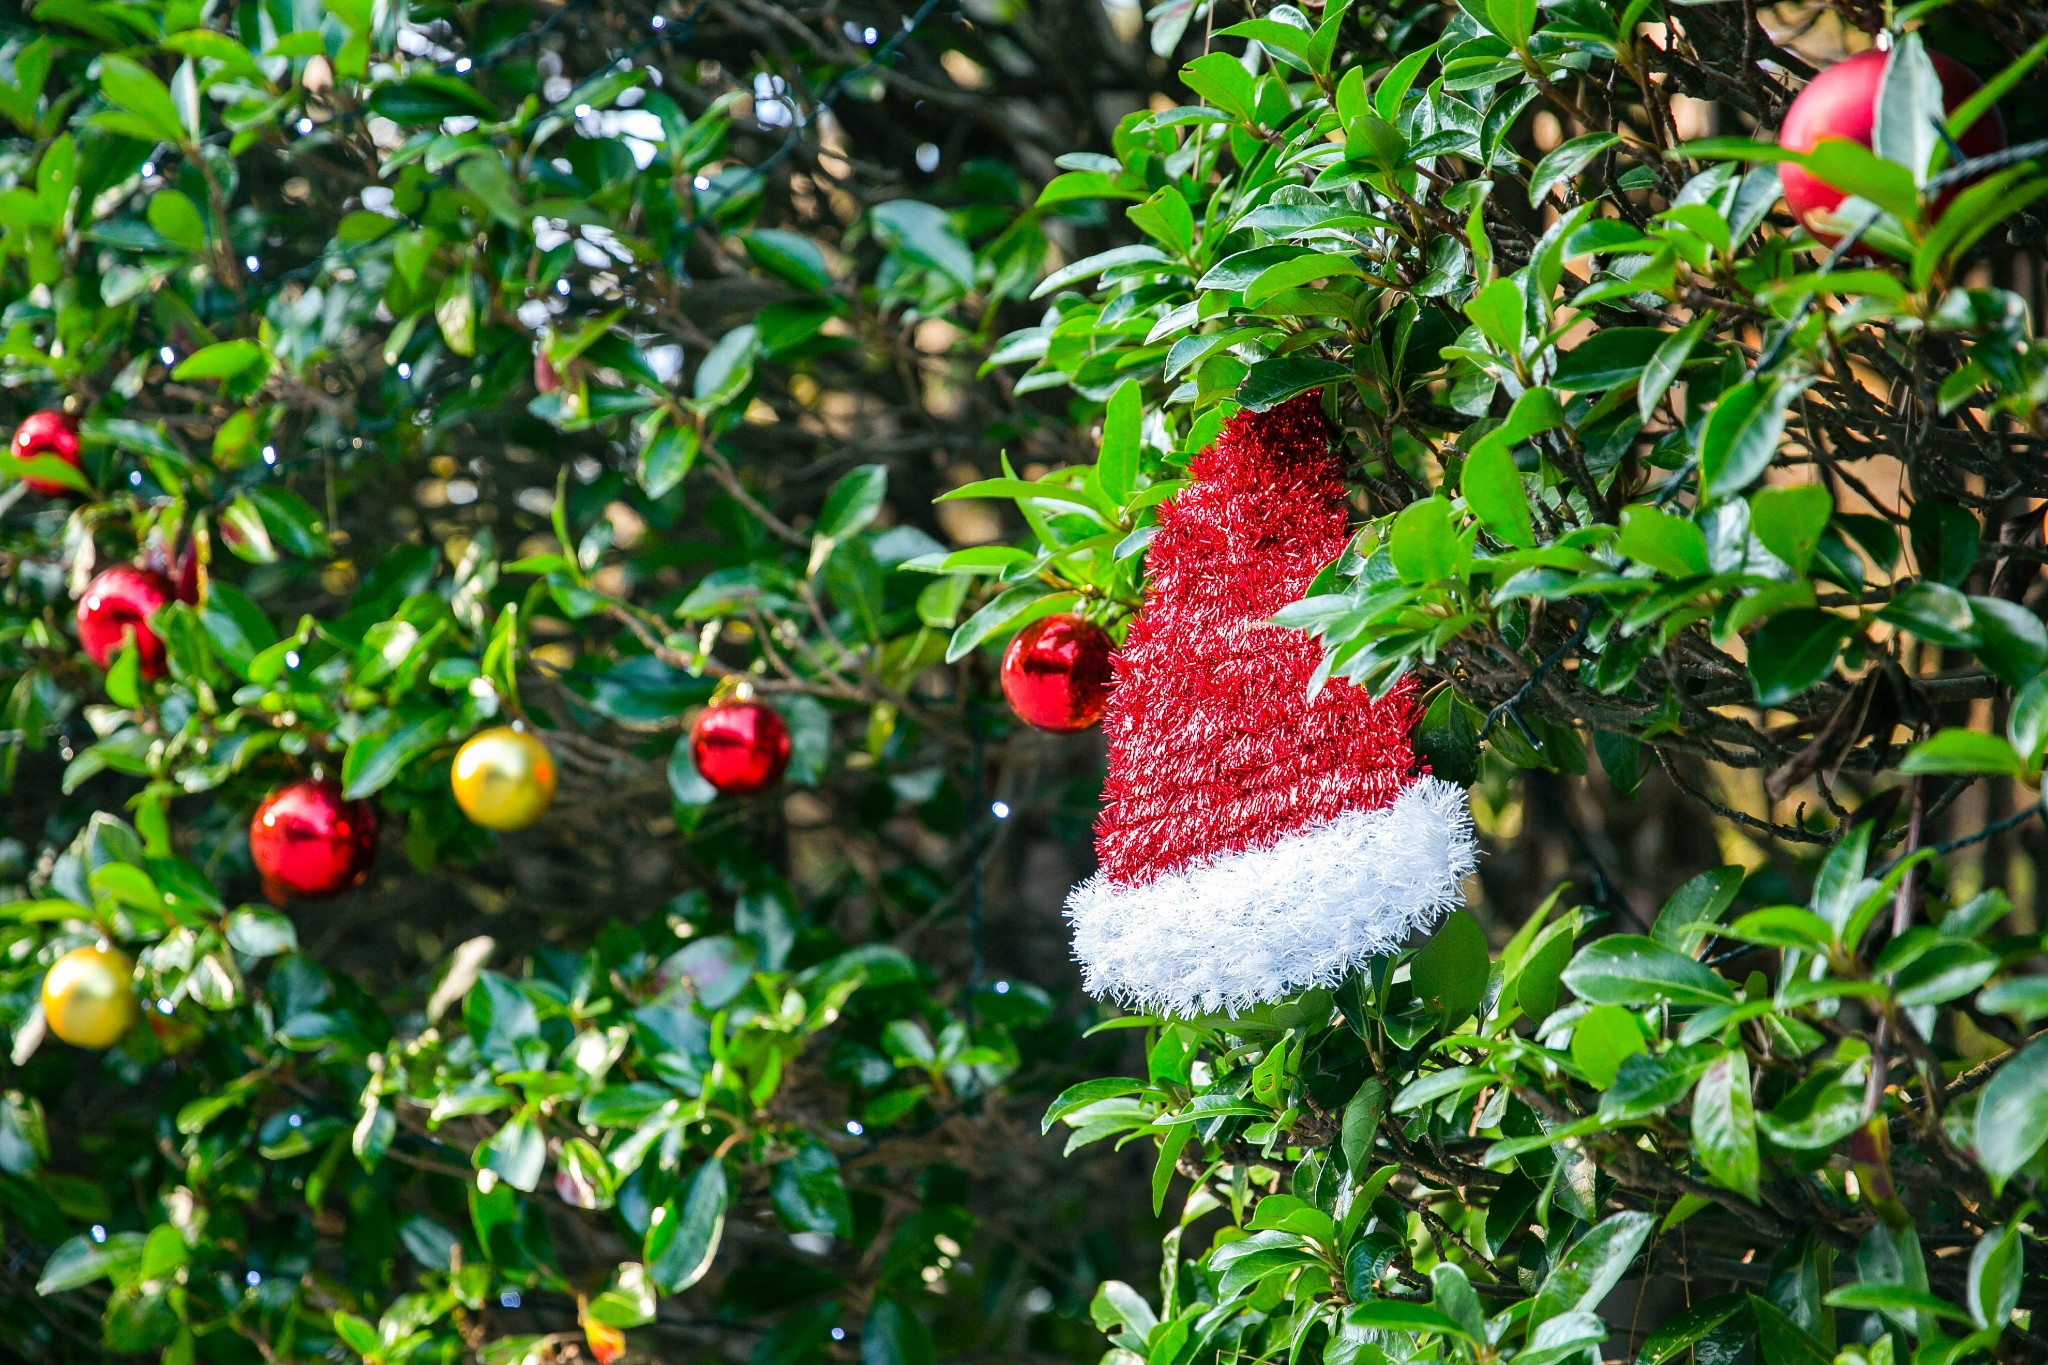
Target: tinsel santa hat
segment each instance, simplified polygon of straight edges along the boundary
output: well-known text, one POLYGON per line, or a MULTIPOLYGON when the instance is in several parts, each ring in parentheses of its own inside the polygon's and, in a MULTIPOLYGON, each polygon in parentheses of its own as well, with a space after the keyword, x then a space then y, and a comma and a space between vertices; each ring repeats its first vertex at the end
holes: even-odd
POLYGON ((1069 894, 1067 912, 1088 991, 1132 1007, 1177 1016, 1238 1010, 1341 980, 1369 957, 1392 952, 1458 902, 1475 854, 1464 792, 1418 765, 1410 737, 1418 714, 1412 684, 1404 680, 1381 699, 1340 680, 1308 696, 1322 651, 1307 633, 1270 623, 1348 543, 1346 492, 1317 394, 1259 413, 1241 412, 1191 465, 1191 484, 1163 509, 1147 555, 1151 587, 1114 665, 1114 686, 1105 719, 1110 758, 1096 841, 1100 871, 1069 894))

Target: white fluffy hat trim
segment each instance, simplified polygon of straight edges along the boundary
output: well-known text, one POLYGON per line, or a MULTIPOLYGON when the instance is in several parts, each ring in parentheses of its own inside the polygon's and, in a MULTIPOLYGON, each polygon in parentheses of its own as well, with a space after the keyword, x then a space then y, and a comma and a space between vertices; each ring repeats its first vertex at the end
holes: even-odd
POLYGON ((1415 929, 1427 929, 1462 900, 1461 883, 1476 865, 1473 833, 1464 790, 1440 779, 1422 776, 1385 807, 1350 811, 1266 846, 1214 857, 1136 885, 1115 885, 1099 872, 1069 893, 1066 911, 1087 990, 1133 1009, 1179 1017, 1244 1009, 1313 987, 1335 985, 1368 958, 1397 950, 1415 929))

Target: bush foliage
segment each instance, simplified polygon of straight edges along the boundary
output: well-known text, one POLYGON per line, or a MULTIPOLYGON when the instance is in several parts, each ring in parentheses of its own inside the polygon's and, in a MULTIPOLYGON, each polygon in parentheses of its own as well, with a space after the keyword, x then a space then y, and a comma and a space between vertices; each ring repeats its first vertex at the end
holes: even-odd
POLYGON ((682 1355, 781 1362, 1081 1358, 1159 1365, 1251 1360, 1933 1362, 2041 1357, 2037 1190, 2048 1177, 2048 996, 2034 895, 2048 704, 2034 299, 1997 282, 2038 268, 2037 16, 1959 2, 1896 11, 1606 2, 1256 6, 1130 5, 417 4, 43 0, 0 38, 0 370, 14 415, 60 406, 83 419, 84 463, 14 466, 0 524, 8 880, 0 1011, 13 1053, 0 1114, 7 1338, 32 1359, 523 1361, 682 1355), (1074 1001, 1051 910, 1085 828, 1087 753, 1013 731, 990 685, 995 648, 1033 618, 1075 609, 1117 629, 1137 607, 1154 511, 1228 417, 1316 391, 1341 430, 1361 531, 1282 619, 1322 639, 1331 686, 1422 680, 1433 769, 1468 784, 1492 852, 1471 911, 1341 986, 1226 1019, 1121 1017, 1074 1001), (334 903, 259 905, 243 830, 265 791, 314 770, 377 802, 387 834, 373 881, 334 903), (462 819, 447 785, 455 745, 507 717, 545 734, 565 775, 554 813, 532 833, 495 839, 462 819), (1894 26, 1874 149, 1781 153, 1770 136, 1820 50, 1894 26), (36 992, 58 954, 104 936, 136 952, 147 1026, 101 1057, 45 1041, 36 992), (690 765, 688 717, 743 679, 787 718, 795 755, 778 798, 720 799, 690 765), (102 672, 74 648, 72 602, 98 568, 194 561, 198 593, 157 613, 166 677, 127 648, 102 672), (1796 159, 1849 191, 1829 250, 1784 215, 1776 167, 1796 159), (1957 167, 1950 146, 1998 98, 2015 155, 1957 167), (1929 50, 1974 63, 1988 93, 1947 110, 1929 50), (1157 1291, 1137 1291, 1146 1196, 1165 1238, 1157 1291), (1018 1121, 1039 1114, 1088 1157, 1058 1168, 1018 1121))

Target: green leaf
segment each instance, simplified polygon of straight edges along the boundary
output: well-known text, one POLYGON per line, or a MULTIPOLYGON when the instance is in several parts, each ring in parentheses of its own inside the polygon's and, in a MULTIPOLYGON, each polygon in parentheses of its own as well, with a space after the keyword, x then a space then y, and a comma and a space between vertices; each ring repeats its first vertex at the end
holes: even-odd
POLYGON ((1614 934, 1582 948, 1562 976, 1566 986, 1589 1003, 1637 1006, 1668 1004, 1684 1006, 1728 1004, 1735 998, 1728 983, 1707 967, 1648 938, 1614 934))
POLYGON ((1684 579, 1704 576, 1712 571, 1705 537, 1697 525, 1688 518, 1668 513, 1649 505, 1635 505, 1623 509, 1621 533, 1615 545, 1621 553, 1674 579, 1684 579))
POLYGON ((2009 687, 2021 690, 2048 672, 2048 627, 2023 604, 1999 598, 1970 596, 1973 627, 1980 639, 1977 653, 1984 666, 2009 687))
POLYGON ((706 355, 693 378, 692 399, 699 411, 711 411, 733 403, 753 380, 758 349, 758 333, 754 324, 746 324, 725 333, 706 355))
POLYGON ((191 141, 191 130, 187 129, 168 88, 153 74, 131 58, 109 54, 100 59, 100 89, 111 102, 134 116, 145 126, 150 137, 176 145, 185 145, 191 141))
POLYGON ((1696 935, 1685 932, 1690 925, 1716 922, 1733 902, 1743 883, 1745 874, 1740 866, 1726 865, 1705 871, 1688 880, 1665 902, 1652 929, 1651 937, 1660 945, 1684 951, 1696 935))
POLYGON ((1367 1077, 1343 1110, 1339 1147, 1354 1181, 1363 1173, 1370 1159, 1379 1124, 1387 1109, 1387 1093, 1385 1085, 1376 1077, 1367 1077))
POLYGON ((374 1325, 360 1316, 338 1309, 332 1315, 332 1325, 336 1335, 348 1349, 365 1358, 381 1357, 383 1344, 374 1325))
POLYGON ((1459 696, 1453 688, 1444 687, 1431 701, 1416 727, 1414 739, 1417 755, 1428 762, 1433 774, 1455 785, 1470 786, 1479 779, 1480 752, 1476 711, 1459 696))
POLYGON ((1980 1237, 1972 1255, 1967 1276, 1967 1301, 1971 1318, 1979 1328, 2004 1330, 2018 1304, 2023 1280, 2024 1246, 2017 1224, 2009 1223, 1980 1237))
POLYGON ((508 1185, 529 1194, 537 1188, 546 1165, 547 1143, 545 1135, 529 1115, 523 1113, 505 1123, 477 1152, 478 1168, 491 1170, 508 1185))
POLYGON ((1623 1278, 1655 1224, 1647 1213, 1631 1211, 1612 1215, 1592 1227, 1556 1261, 1537 1292, 1528 1319, 1532 1331, 1550 1318, 1574 1312, 1593 1312, 1623 1278))
POLYGON ((1942 583, 1922 581, 1908 586, 1878 612, 1879 618, 1909 631, 1923 639, 1946 648, 1974 649, 1981 643, 1969 599, 1959 591, 1942 583))
POLYGON ((1610 132, 1593 132, 1574 137, 1561 143, 1544 156, 1531 175, 1528 193, 1531 204, 1540 204, 1554 187, 1569 181, 1601 154, 1620 142, 1618 135, 1610 132))
POLYGON ((270 355, 259 342, 245 338, 218 342, 207 346, 180 361, 171 373, 175 380, 234 380, 260 369, 267 373, 272 363, 270 355))
POLYGON ((701 440, 695 427, 681 424, 665 424, 649 439, 642 451, 639 476, 642 487, 651 498, 661 499, 680 484, 693 466, 700 451, 701 440))
POLYGON ((1769 1301, 1750 1293, 1749 1304, 1756 1323, 1759 1352, 1765 1365, 1832 1365, 1829 1353, 1793 1319, 1769 1301))
POLYGON ((754 264, 797 288, 816 293, 823 293, 831 288, 832 280, 828 264, 821 248, 811 239, 795 232, 763 228, 737 234, 740 244, 754 264))
POLYGON ((1253 78, 1238 57, 1218 52, 1199 57, 1182 68, 1180 74, 1184 83, 1211 104, 1247 124, 1255 124, 1253 78))
POLYGON ((499 111, 489 98, 465 82, 447 76, 420 74, 403 81, 379 84, 367 99, 370 110, 403 126, 437 124, 446 118, 468 116, 483 119, 497 119, 499 111))
POLYGON ((1442 1335, 1470 1340, 1470 1335, 1460 1323, 1438 1308, 1431 1305, 1388 1299, 1377 1299, 1356 1305, 1345 1313, 1346 1326, 1352 1328, 1442 1335))
POLYGON ((1995 1190, 2020 1169, 2048 1139, 2048 1038, 2041 1038, 2003 1060, 1982 1093, 1975 1120, 1975 1146, 1979 1162, 1992 1179, 1995 1190))
POLYGON ((1494 280, 1465 305, 1464 310, 1485 337, 1503 353, 1511 356, 1519 355, 1524 337, 1524 302, 1520 288, 1510 279, 1503 277, 1494 280))
POLYGON ((1482 442, 1466 460, 1461 478, 1461 491, 1467 505, 1497 541, 1522 549, 1533 549, 1537 542, 1529 505, 1529 496, 1524 488, 1509 445, 1505 442, 1482 442))
POLYGON ((443 708, 431 706, 408 714, 395 713, 362 734, 351 744, 343 760, 342 771, 345 798, 352 800, 373 794, 394 780, 406 765, 446 740, 453 716, 443 708))
POLYGON ((885 498, 888 481, 888 468, 880 464, 865 464, 855 468, 837 480, 827 494, 817 520, 814 535, 825 539, 842 540, 865 529, 878 514, 885 498))
POLYGON ((1923 498, 1916 501, 1908 519, 1909 538, 1922 578, 1959 589, 1977 565, 1982 527, 1976 515, 1967 508, 1935 498, 1923 498))
POLYGON ((1977 731, 1949 727, 1916 744, 1900 764, 1899 771, 1909 774, 1951 774, 2024 776, 2028 763, 2006 738, 1977 731))
POLYGON ((1155 247, 1143 244, 1131 244, 1110 249, 1059 268, 1051 273, 1034 288, 1031 296, 1034 300, 1055 293, 1114 268, 1147 263, 1167 264, 1168 258, 1155 247))
POLYGON ((1570 1048, 1573 1061, 1589 1083, 1597 1089, 1606 1090, 1613 1086, 1617 1072, 1628 1057, 1645 1053, 1648 1045, 1633 1011, 1617 1005, 1601 1005, 1592 1009, 1575 1024, 1570 1048))
POLYGON ((76 1236, 58 1246, 46 1263, 36 1285, 37 1294, 47 1296, 67 1292, 103 1278, 112 1278, 117 1283, 124 1281, 139 1264, 146 1238, 139 1232, 115 1232, 97 1240, 88 1233, 76 1236))
POLYGON ((1903 221, 1915 220, 1920 206, 1914 174, 1905 167, 1883 159, 1860 142, 1838 137, 1823 138, 1809 153, 1781 158, 1799 162, 1818 179, 1903 221))
POLYGON ((1751 530, 1767 549, 1798 572, 1805 572, 1833 511, 1833 500, 1826 488, 1818 483, 1764 488, 1751 497, 1751 530))
POLYGON ((1471 560, 1470 542, 1456 529, 1450 503, 1435 497, 1414 501, 1396 516, 1389 537, 1389 558, 1403 582, 1415 585, 1432 585, 1463 578, 1471 560))
POLYGON ((1968 1316, 1953 1305, 1927 1292, 1892 1283, 1865 1280, 1838 1287, 1827 1294, 1823 1302, 1829 1306, 1869 1312, 1883 1312, 1898 1316, 1919 1313, 1961 1321, 1969 1320, 1968 1316))
POLYGON ((1777 613, 1749 637, 1747 665, 1760 706, 1783 706, 1831 673, 1842 643, 1857 632, 1854 620, 1815 608, 1797 608, 1777 613))
POLYGON ((1097 482, 1105 496, 1120 506, 1129 499, 1136 486, 1142 448, 1143 399, 1137 380, 1124 380, 1111 395, 1105 411, 1102 440, 1097 465, 1097 482))
POLYGON ((1908 169, 1916 185, 1925 183, 1936 152, 1941 148, 1946 109, 1942 82, 1916 30, 1897 39, 1888 55, 1873 111, 1872 150, 1879 156, 1908 169))
POLYGON ((1746 1298, 1741 1294, 1729 1293, 1708 1298, 1683 1309, 1658 1326, 1642 1341, 1635 1365, 1664 1365, 1679 1358, 1716 1328, 1747 1308, 1746 1298))
POLYGON ((956 662, 998 633, 1019 631, 1030 622, 1077 605, 1080 595, 1072 592, 1049 592, 1041 583, 1024 583, 1006 589, 979 609, 955 630, 948 644, 946 663, 956 662))
POLYGON ((1411 961, 1411 984, 1423 1007, 1436 1016, 1439 1026, 1448 1031, 1474 1013, 1486 992, 1490 967, 1485 933, 1471 913, 1460 909, 1452 911, 1411 961))
POLYGON ((290 919, 275 910, 254 906, 244 906, 229 916, 226 923, 226 939, 236 952, 255 957, 270 957, 298 951, 298 942, 295 927, 290 919))
POLYGON ((1364 268, 1348 256, 1327 252, 1314 252, 1274 264, 1264 270, 1244 288, 1244 303, 1247 308, 1256 308, 1283 292, 1332 278, 1358 278, 1365 274, 1364 268))
POLYGON ((109 699, 122 708, 132 709, 139 705, 141 694, 141 653, 134 630, 130 628, 107 670, 103 682, 109 699))
POLYGON ((1667 334, 1659 329, 1647 327, 1611 327, 1597 332, 1573 349, 1560 355, 1551 382, 1556 388, 1570 392, 1600 391, 1639 379, 1650 361, 1667 339, 1667 334))
POLYGON ((1645 423, 1650 421, 1663 397, 1689 360, 1713 315, 1704 312, 1685 326, 1667 335, 1646 364, 1638 388, 1638 414, 1645 423))
POLYGON ((167 240, 189 252, 196 253, 204 250, 207 243, 206 225, 199 211, 190 198, 176 190, 166 188, 153 195, 147 209, 147 217, 151 226, 167 240))
POLYGON ((862 1327, 860 1346, 860 1365, 935 1365, 936 1353, 929 1331, 915 1313, 891 1295, 878 1295, 862 1327))
POLYGON ((972 250, 952 227, 950 217, 943 209, 918 201, 905 199, 886 202, 873 208, 869 214, 878 241, 908 261, 945 277, 964 293, 975 285, 975 262, 972 250))
POLYGON ((1756 1133, 1756 1123, 1747 1058, 1740 1050, 1730 1050, 1712 1063, 1701 1077, 1692 1099, 1692 1140, 1701 1166, 1709 1179, 1754 1201, 1759 1198, 1760 1161, 1756 1133))
POLYGON ((680 1199, 671 1199, 654 1212, 646 1238, 644 1260, 651 1280, 662 1293, 675 1294, 693 1286, 709 1271, 722 1237, 728 1197, 728 1184, 722 1160, 713 1158, 700 1165, 680 1199))
POLYGON ((799 1145, 793 1155, 773 1167, 770 1178, 770 1197, 785 1226, 793 1230, 845 1237, 850 1235, 853 1227, 851 1207, 842 1180, 838 1158, 820 1144, 807 1139, 799 1145))
POLYGON ((1262 412, 1309 391, 1344 382, 1352 378, 1352 370, 1340 363, 1316 358, 1284 357, 1259 361, 1252 366, 1237 390, 1238 401, 1251 411, 1262 412))
POLYGON ((1787 407, 1805 388, 1804 382, 1782 382, 1760 378, 1745 381, 1724 392, 1708 416, 1700 437, 1699 452, 1703 493, 1709 501, 1740 494, 1764 472, 1775 456, 1785 425, 1787 407))

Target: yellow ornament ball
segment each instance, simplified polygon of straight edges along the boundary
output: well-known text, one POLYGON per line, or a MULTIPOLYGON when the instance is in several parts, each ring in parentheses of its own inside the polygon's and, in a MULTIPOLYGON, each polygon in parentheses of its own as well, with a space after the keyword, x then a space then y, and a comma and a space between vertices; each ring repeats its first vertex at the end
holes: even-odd
POLYGON ((478 733, 464 743, 455 758, 450 782, 456 801, 467 817, 480 826, 502 832, 523 829, 538 820, 551 804, 556 786, 556 770, 551 754, 539 740, 523 730, 501 725, 478 733))
POLYGON ((45 977, 41 996, 49 1029, 59 1040, 77 1047, 99 1050, 114 1046, 131 1030, 140 1015, 133 984, 134 962, 122 952, 111 947, 92 946, 73 949, 59 958, 45 977))

